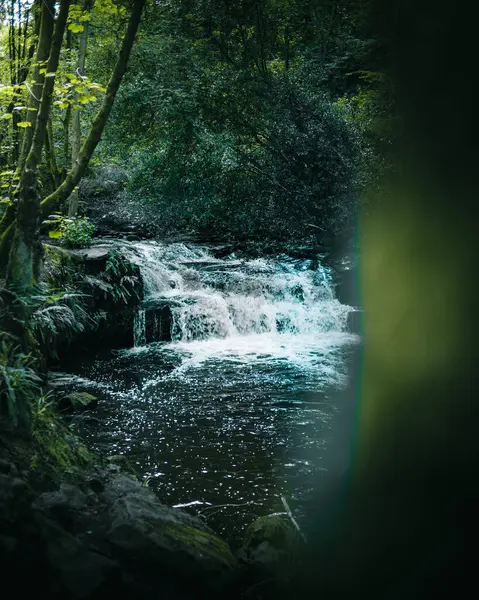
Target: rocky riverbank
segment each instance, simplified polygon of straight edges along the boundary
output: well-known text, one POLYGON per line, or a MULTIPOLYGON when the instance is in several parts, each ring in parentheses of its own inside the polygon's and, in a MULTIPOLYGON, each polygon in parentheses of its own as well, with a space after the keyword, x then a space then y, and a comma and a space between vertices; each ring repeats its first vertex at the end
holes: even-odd
POLYGON ((267 572, 271 581, 284 580, 284 568, 298 552, 301 541, 286 517, 282 515, 263 518, 246 532, 244 546, 235 556, 226 542, 218 537, 203 520, 160 503, 154 494, 137 479, 127 460, 122 457, 105 460, 87 450, 58 417, 51 413, 32 425, 32 431, 21 435, 6 421, 0 421, 0 562, 5 574, 14 584, 16 597, 29 597, 34 594, 56 599, 96 599, 111 597, 148 599, 158 597, 175 598, 256 597, 250 590, 263 581, 267 572))

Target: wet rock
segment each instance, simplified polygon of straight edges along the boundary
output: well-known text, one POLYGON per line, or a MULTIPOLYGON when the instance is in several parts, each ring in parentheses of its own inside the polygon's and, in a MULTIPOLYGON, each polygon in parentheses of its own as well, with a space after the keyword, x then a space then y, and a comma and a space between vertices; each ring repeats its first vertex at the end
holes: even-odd
POLYGON ((246 562, 269 568, 279 568, 285 565, 291 565, 297 562, 304 543, 300 535, 286 515, 280 514, 272 514, 258 519, 251 524, 246 531, 240 553, 240 557, 246 562))
POLYGON ((119 563, 107 556, 91 549, 76 537, 64 529, 55 521, 48 519, 41 519, 40 522, 43 538, 45 540, 48 563, 54 570, 65 592, 66 597, 75 599, 99 597, 101 592, 105 593, 116 586, 116 582, 121 575, 119 563))
POLYGON ((24 480, 10 475, 0 474, 0 531, 5 532, 20 519, 24 513, 28 512, 32 497, 32 493, 28 485, 24 480))
POLYGON ((85 392, 75 392, 61 398, 57 404, 58 408, 60 412, 68 412, 86 410, 92 410, 98 407, 98 400, 96 396, 85 392))
POLYGON ((61 484, 59 490, 54 492, 47 492, 41 495, 37 501, 39 505, 45 507, 68 506, 75 510, 80 510, 86 506, 87 502, 87 497, 78 486, 70 484, 61 484))
POLYGON ((109 464, 113 467, 117 467, 117 471, 121 470, 126 473, 136 476, 136 472, 134 468, 126 456, 122 455, 114 455, 107 458, 109 464))
POLYGON ((2 474, 16 476, 18 475, 18 471, 15 465, 11 462, 4 459, 0 459, 0 473, 2 474))
POLYGON ((71 250, 70 253, 75 256, 81 257, 87 273, 93 275, 97 275, 106 269, 107 262, 112 248, 108 245, 97 245, 90 248, 75 250, 71 250))
MULTIPOLYGON (((173 309, 181 306, 183 301, 180 297, 175 299, 162 299, 150 301, 143 304, 143 309, 145 313, 145 331, 146 343, 161 341, 172 341, 173 313, 173 309)), ((192 299, 186 298, 183 302, 192 302, 192 299)))
POLYGON ((362 334, 362 324, 364 311, 360 309, 355 309, 357 310, 350 311, 347 316, 347 331, 350 333, 360 335, 362 334))
POLYGON ((359 289, 359 268, 356 266, 352 266, 348 268, 339 268, 334 271, 334 277, 333 277, 335 286, 337 299, 343 304, 351 306, 360 306, 359 289))
POLYGON ((143 571, 147 570, 150 577, 173 578, 184 577, 185 565, 188 565, 188 577, 201 578, 205 585, 219 583, 225 575, 235 569, 237 563, 226 543, 220 539, 200 520, 181 511, 167 507, 158 502, 153 493, 138 482, 123 474, 113 478, 106 487, 103 498, 109 505, 109 517, 111 524, 107 537, 120 556, 127 556, 132 560, 136 561, 143 571))

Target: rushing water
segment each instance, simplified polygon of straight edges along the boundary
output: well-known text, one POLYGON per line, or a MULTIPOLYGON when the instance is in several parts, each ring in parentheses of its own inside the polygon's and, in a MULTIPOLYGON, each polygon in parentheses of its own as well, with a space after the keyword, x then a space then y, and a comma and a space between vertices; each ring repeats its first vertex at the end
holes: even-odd
POLYGON ((330 272, 325 268, 311 269, 311 261, 285 257, 243 261, 232 256, 216 260, 205 247, 143 242, 126 244, 123 251, 140 267, 147 296, 135 319, 135 347, 84 363, 76 369, 75 387, 92 391, 101 398, 99 413, 81 418, 81 430, 96 448, 109 455, 126 454, 143 479, 168 505, 191 504, 195 513, 202 513, 213 527, 232 538, 255 517, 282 509, 282 494, 299 515, 311 492, 316 477, 323 469, 334 434, 334 416, 343 408, 338 405, 338 391, 347 388, 347 360, 359 339, 345 332, 348 309, 334 298, 330 272))

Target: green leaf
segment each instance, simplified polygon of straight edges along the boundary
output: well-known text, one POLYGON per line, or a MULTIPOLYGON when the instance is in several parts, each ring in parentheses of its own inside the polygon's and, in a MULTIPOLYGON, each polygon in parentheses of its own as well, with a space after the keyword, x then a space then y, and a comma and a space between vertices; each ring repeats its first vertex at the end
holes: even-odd
POLYGON ((2 115, 1 119, 6 120, 12 119, 12 115, 11 113, 7 113, 7 114, 2 115))
POLYGON ((56 239, 58 239, 62 237, 62 232, 59 230, 53 230, 49 232, 49 238, 56 239))
POLYGON ((33 126, 31 125, 33 124, 29 121, 22 121, 17 123, 17 127, 25 128, 33 126))
POLYGON ((79 33, 83 31, 84 30, 84 26, 80 24, 71 23, 68 27, 68 29, 74 33, 79 33))

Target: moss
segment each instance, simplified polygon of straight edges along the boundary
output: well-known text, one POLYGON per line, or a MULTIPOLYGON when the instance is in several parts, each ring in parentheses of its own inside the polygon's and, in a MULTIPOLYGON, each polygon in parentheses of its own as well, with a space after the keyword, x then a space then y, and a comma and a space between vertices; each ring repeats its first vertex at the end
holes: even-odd
POLYGON ((246 530, 243 543, 243 547, 251 559, 261 562, 272 563, 277 563, 283 565, 294 564, 299 560, 301 553, 304 548, 304 543, 300 535, 289 520, 287 516, 279 514, 275 514, 259 518, 250 525, 246 530))
POLYGON ((98 400, 96 396, 85 392, 75 392, 63 397, 58 403, 58 407, 60 411, 84 410, 96 408, 98 404, 98 400))
POLYGON ((45 260, 45 270, 47 278, 54 287, 60 287, 67 283, 72 283, 74 279, 78 274, 78 270, 83 267, 83 261, 81 257, 70 252, 62 248, 47 244, 43 245, 45 260))
POLYGON ((221 563, 226 567, 230 569, 237 567, 237 562, 232 553, 227 543, 214 535, 202 530, 183 524, 172 524, 162 525, 162 531, 167 535, 190 549, 194 553, 204 558, 210 558, 221 563))
POLYGON ((30 464, 38 478, 47 480, 80 481, 88 468, 94 466, 99 460, 93 453, 88 450, 74 434, 53 415, 48 415, 34 421, 32 425, 32 433, 34 441, 34 451, 30 464))

